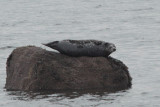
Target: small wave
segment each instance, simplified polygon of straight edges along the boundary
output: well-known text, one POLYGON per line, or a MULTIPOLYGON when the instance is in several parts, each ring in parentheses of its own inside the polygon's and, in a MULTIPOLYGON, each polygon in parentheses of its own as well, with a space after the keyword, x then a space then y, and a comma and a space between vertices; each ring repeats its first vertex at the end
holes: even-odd
POLYGON ((54 25, 63 25, 61 23, 57 23, 54 25))
POLYGON ((0 47, 0 50, 3 50, 13 48, 17 48, 13 46, 6 46, 4 47, 0 47))
POLYGON ((101 8, 102 6, 103 5, 98 5, 94 8, 101 8))
POLYGON ((147 10, 151 10, 155 9, 151 7, 149 8, 137 9, 123 10, 126 11, 143 11, 147 10))

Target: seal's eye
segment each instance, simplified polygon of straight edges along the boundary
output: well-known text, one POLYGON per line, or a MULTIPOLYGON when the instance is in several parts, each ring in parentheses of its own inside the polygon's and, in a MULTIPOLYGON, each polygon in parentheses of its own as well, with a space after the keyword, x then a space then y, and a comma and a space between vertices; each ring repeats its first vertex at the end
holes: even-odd
POLYGON ((109 47, 109 43, 108 43, 103 44, 107 47, 108 45, 109 47))

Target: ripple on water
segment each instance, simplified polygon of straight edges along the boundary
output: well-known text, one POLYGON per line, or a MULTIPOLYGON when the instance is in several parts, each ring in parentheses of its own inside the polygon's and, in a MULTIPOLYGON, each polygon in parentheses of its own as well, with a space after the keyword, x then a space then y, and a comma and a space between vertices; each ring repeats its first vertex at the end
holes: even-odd
POLYGON ((3 46, 5 47, 0 47, 0 50, 11 49, 15 49, 17 47, 11 46, 3 46))
POLYGON ((155 107, 160 107, 160 91, 159 93, 160 85, 160 71, 160 32, 160 17, 159 13, 160 7, 160 0, 86 0, 36 0, 32 1, 10 0, 1 0, 0 5, 0 71, 0 107, 11 107, 15 106, 20 107, 38 106, 42 107, 46 105, 50 107, 54 106, 59 107, 73 106, 84 107, 96 106, 103 107, 109 106, 110 107, 118 107, 116 106, 125 107, 127 106, 132 107, 142 106, 155 107), (97 39, 115 43, 117 47, 117 51, 110 56, 112 56, 123 61, 129 68, 130 73, 133 79, 133 84, 132 88, 125 92, 110 93, 100 92, 88 92, 84 93, 80 92, 50 93, 31 93, 15 91, 10 92, 3 90, 6 78, 6 65, 5 65, 7 58, 13 49, 14 49, 18 46, 33 45, 44 47, 39 44, 57 40, 62 40, 64 39, 97 39))

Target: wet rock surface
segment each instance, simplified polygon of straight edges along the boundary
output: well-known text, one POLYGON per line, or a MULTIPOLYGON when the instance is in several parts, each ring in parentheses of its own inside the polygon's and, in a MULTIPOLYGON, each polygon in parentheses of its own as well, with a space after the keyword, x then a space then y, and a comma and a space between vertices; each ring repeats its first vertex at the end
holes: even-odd
POLYGON ((12 52, 8 58, 7 63, 7 75, 5 88, 8 90, 15 90, 32 91, 63 90, 70 90, 99 89, 103 89, 109 92, 112 91, 117 91, 129 88, 131 87, 131 78, 127 67, 119 60, 115 59, 111 57, 106 58, 104 57, 72 57, 64 55, 59 53, 48 51, 44 49, 38 47, 32 46, 27 46, 25 47, 21 47, 16 49, 12 52))

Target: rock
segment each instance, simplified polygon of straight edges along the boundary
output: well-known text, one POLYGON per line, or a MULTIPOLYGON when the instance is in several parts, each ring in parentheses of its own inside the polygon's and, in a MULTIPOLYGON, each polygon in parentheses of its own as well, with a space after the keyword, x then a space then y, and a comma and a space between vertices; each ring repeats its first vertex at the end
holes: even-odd
POLYGON ((38 47, 32 46, 29 46, 25 47, 21 47, 14 50, 8 58, 7 61, 7 75, 5 88, 8 90, 15 90, 32 91, 61 90, 70 90, 93 89, 104 89, 107 91, 106 92, 123 90, 131 87, 131 78, 129 74, 128 69, 122 62, 111 57, 106 58, 104 57, 72 57, 64 55, 59 53, 48 51, 44 49, 38 47))

